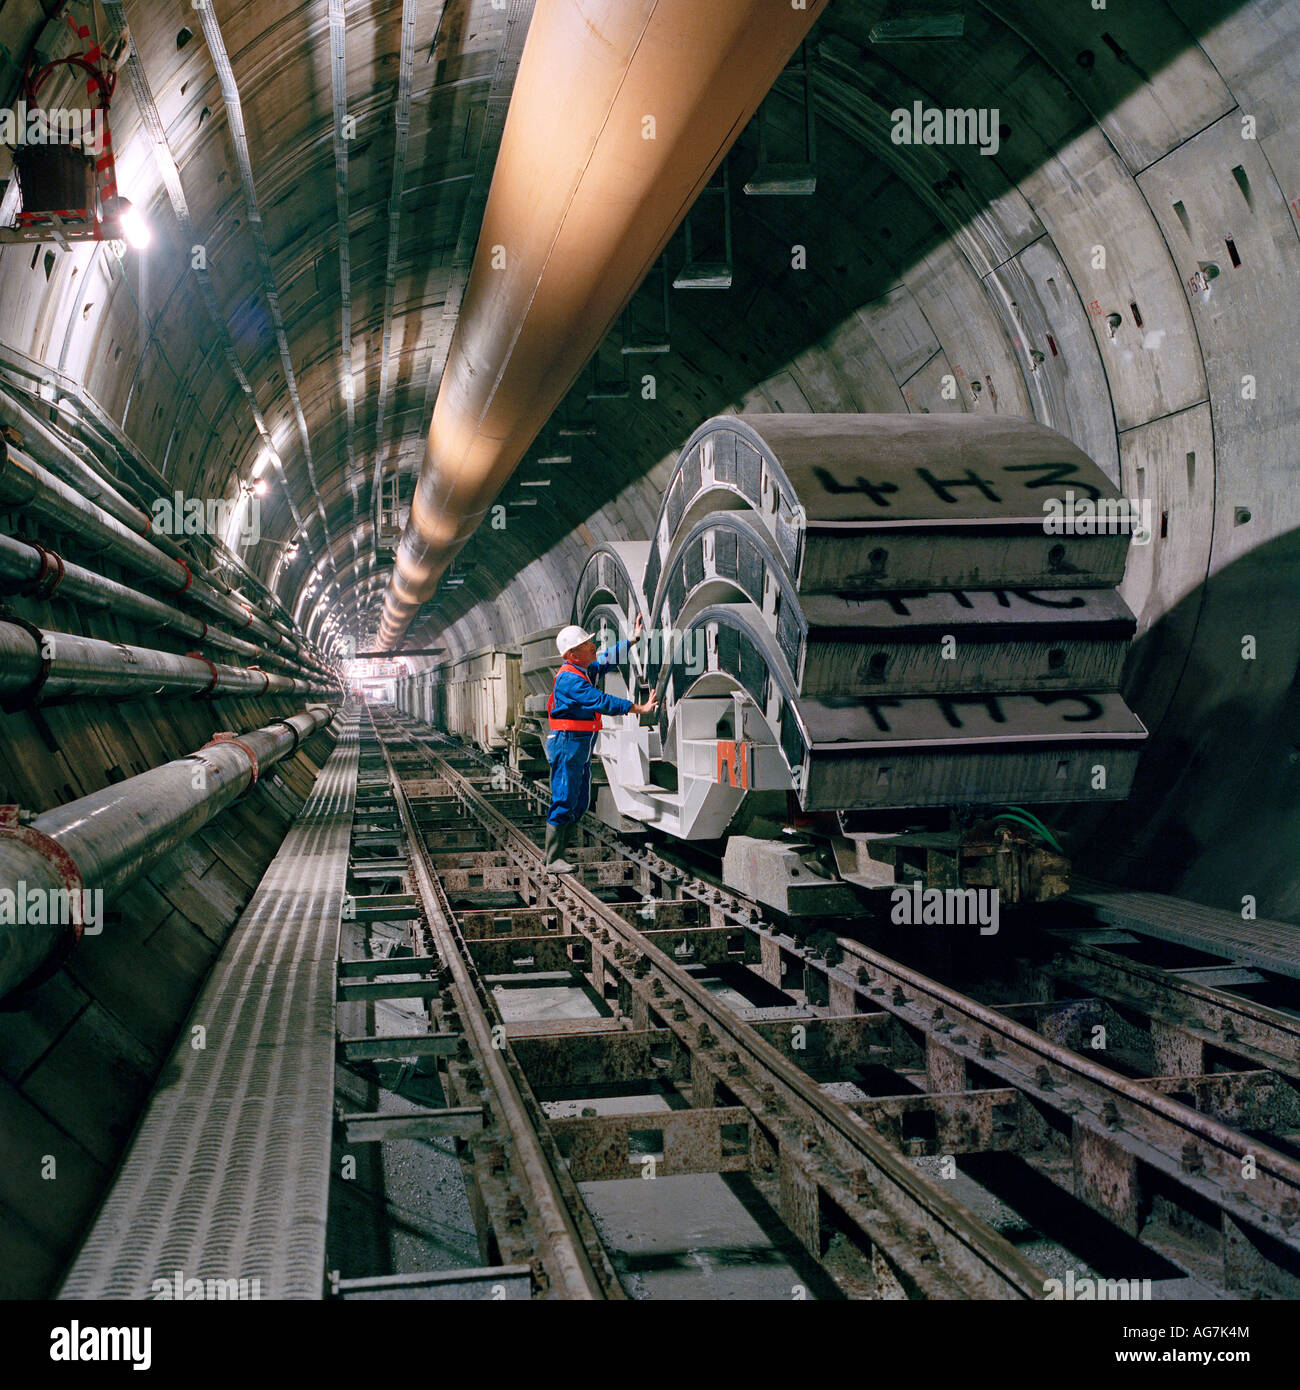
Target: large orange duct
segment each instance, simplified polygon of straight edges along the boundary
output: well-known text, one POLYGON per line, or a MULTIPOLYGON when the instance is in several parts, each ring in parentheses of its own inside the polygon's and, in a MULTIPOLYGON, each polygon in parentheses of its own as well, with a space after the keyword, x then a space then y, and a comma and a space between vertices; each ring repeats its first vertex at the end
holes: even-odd
POLYGON ((434 410, 425 457, 385 600, 377 647, 391 651, 606 334, 828 0, 557 0, 538 0, 522 56, 474 260, 434 410))

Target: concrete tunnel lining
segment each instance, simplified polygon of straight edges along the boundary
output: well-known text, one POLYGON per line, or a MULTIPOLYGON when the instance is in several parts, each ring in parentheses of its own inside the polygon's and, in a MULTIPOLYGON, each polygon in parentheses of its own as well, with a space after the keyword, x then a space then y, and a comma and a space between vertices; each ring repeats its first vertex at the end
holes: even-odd
MULTIPOLYGON (((1067 435, 1128 494, 1152 497, 1157 536, 1131 552, 1122 591, 1138 618, 1123 693, 1153 735, 1128 802, 1064 817, 1090 873, 1237 911, 1249 895, 1261 916, 1300 923, 1300 723, 1296 469, 1300 159, 1300 10, 1283 0, 1142 0, 1117 13, 993 0, 967 7, 964 37, 939 44, 874 44, 884 0, 832 0, 808 40, 817 82, 818 191, 809 198, 748 198, 738 191, 759 156, 752 122, 730 152, 735 280, 729 292, 671 292, 671 354, 633 358, 628 400, 588 400, 585 371, 498 496, 506 525, 481 524, 455 561, 463 584, 438 590, 405 639, 448 654, 409 659, 417 671, 566 621, 580 573, 594 545, 649 538, 679 450, 700 422, 720 412, 984 412, 1031 417, 1067 435), (999 148, 894 144, 889 113, 912 103, 1000 110, 999 148), (556 424, 594 425, 564 444, 573 461, 539 470, 537 456, 557 452, 556 424), (550 477, 539 505, 520 507, 523 475, 550 477)), ((476 238, 493 138, 493 86, 531 6, 367 0, 346 6, 344 98, 359 127, 348 147, 349 382, 340 379, 341 279, 327 0, 288 8, 220 3, 213 12, 240 94, 269 261, 260 265, 220 84, 204 35, 176 42, 189 8, 122 5, 188 210, 180 222, 137 91, 123 77, 113 111, 120 177, 156 234, 147 254, 98 247, 0 248, 0 381, 79 448, 104 458, 107 420, 179 492, 231 499, 270 445, 276 453, 250 566, 323 655, 345 634, 361 649, 374 646, 394 540, 376 533, 372 472, 411 488, 423 454, 449 326, 468 268, 456 251, 476 238), (403 82, 412 94, 404 164, 396 169, 392 110, 403 82), (195 281, 194 246, 203 246, 217 330, 195 281), (301 427, 284 382, 285 353, 296 375, 301 427), (279 341, 267 290, 273 288, 285 328, 279 341)), ((44 717, 60 749, 52 749, 31 710, 0 715, 0 796, 41 812, 189 752, 220 728, 254 728, 302 708, 271 699, 207 707, 150 700, 119 707, 58 706, 44 717)), ((172 897, 141 885, 174 1027, 214 945, 203 879, 231 876, 219 899, 228 913, 275 851, 271 834, 247 863, 225 844, 220 822, 208 847, 181 854, 185 887, 172 897)), ((145 1005, 122 1027, 120 967, 58 987, 52 1016, 113 1035, 134 1076, 156 1067, 166 1023, 145 1005)), ((66 596, 15 602, 42 629, 185 655, 188 641, 115 611, 76 606, 66 596)), ((38 1091, 42 1123, 68 1121, 78 1040, 52 1025, 18 1049, 6 1083, 38 1091)), ((263 797, 280 832, 328 750, 324 734, 263 797)), ((768 139, 797 143, 803 118, 796 86, 782 78, 764 105, 768 139)), ((0 11, 0 40, 22 54, 40 28, 30 6, 0 11)), ((68 1248, 71 1228, 31 1231, 24 1216, 15 1249, 68 1248)), ((102 1177, 115 1151, 87 1137, 85 1169, 102 1177)), ((54 1277, 48 1257, 27 1253, 32 1279, 54 1277)), ((673 267, 685 256, 680 230, 668 244, 673 267)), ((138 486, 119 449, 112 469, 138 486)))

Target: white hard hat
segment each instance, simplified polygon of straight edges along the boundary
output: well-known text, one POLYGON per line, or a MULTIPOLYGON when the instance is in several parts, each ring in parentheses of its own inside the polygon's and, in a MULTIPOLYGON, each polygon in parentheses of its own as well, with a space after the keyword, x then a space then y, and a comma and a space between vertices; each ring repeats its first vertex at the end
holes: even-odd
POLYGON ((556 638, 557 650, 561 656, 588 641, 595 640, 579 625, 570 625, 561 629, 556 638))

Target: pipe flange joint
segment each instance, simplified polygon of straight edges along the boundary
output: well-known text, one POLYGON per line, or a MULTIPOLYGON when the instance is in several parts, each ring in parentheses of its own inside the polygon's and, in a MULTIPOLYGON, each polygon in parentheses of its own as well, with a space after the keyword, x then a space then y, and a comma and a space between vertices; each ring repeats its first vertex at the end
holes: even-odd
MULTIPOLYGON (((32 824, 23 824, 24 814, 16 804, 0 805, 0 838, 14 841, 34 850, 49 863, 63 889, 78 895, 75 900, 79 905, 85 900, 80 896, 86 890, 82 873, 69 853, 56 841, 39 830, 32 824)), ((72 912, 68 928, 70 935, 70 945, 75 945, 81 940, 84 925, 79 919, 82 912, 72 912)))
POLYGON ((7 582, 2 591, 13 596, 46 600, 53 596, 66 575, 65 560, 57 553, 27 538, 15 538, 35 551, 40 558, 41 566, 36 576, 29 580, 7 582))
POLYGON ((207 698, 214 693, 219 677, 218 666, 207 657, 198 651, 191 651, 186 654, 187 658, 199 660, 208 666, 211 673, 209 684, 205 689, 195 692, 193 698, 198 699, 207 698))
POLYGON ((283 718, 279 718, 269 721, 267 728, 277 724, 283 725, 293 736, 293 745, 286 756, 292 756, 297 750, 301 742, 301 736, 296 726, 292 724, 290 720, 283 718))
POLYGON ((238 735, 231 731, 220 731, 213 734, 210 740, 202 748, 229 744, 238 747, 249 758, 252 774, 252 779, 248 787, 242 795, 247 795, 257 783, 259 774, 259 766, 257 757, 250 745, 238 735))

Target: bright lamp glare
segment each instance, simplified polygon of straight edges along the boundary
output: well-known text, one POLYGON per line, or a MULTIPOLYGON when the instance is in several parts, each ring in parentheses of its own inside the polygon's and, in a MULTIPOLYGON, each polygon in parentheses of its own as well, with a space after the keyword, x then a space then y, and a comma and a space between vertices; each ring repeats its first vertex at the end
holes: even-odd
POLYGON ((124 201, 119 221, 122 232, 129 245, 138 250, 146 249, 152 241, 152 233, 142 214, 132 205, 124 201))
POLYGON ((268 484, 265 479, 258 479, 253 484, 252 491, 255 496, 261 497, 266 495, 268 491, 268 484))

